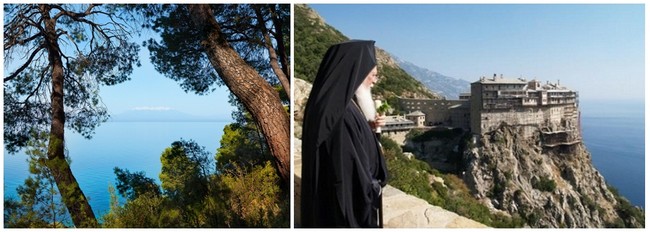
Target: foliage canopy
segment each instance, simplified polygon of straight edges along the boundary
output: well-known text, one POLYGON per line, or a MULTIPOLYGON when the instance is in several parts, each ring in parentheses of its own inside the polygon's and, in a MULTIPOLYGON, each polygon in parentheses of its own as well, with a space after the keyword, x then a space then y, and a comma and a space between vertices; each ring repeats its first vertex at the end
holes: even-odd
POLYGON ((64 80, 65 110, 66 126, 88 138, 92 136, 94 128, 109 118, 107 111, 98 94, 100 85, 114 85, 129 80, 134 67, 140 65, 138 58, 139 46, 129 40, 134 29, 131 25, 129 15, 120 13, 114 6, 67 4, 58 5, 5 4, 4 48, 6 61, 16 65, 5 66, 6 74, 4 78, 4 129, 5 147, 11 154, 26 146, 32 132, 48 131, 52 119, 50 112, 52 82, 52 75, 54 64, 49 55, 54 53, 62 59, 64 80), (57 32, 49 31, 46 22, 53 22, 53 29, 57 32), (55 41, 59 44, 52 45, 47 41, 55 41))

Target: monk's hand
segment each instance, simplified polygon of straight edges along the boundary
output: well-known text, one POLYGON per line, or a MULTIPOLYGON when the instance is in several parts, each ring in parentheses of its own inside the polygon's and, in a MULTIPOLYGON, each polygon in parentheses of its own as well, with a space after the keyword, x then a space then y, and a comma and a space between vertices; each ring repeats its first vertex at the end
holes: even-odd
POLYGON ((385 126, 386 122, 385 120, 385 116, 383 115, 376 114, 375 119, 374 121, 368 121, 369 124, 372 129, 375 130, 376 128, 385 126))
POLYGON ((385 115, 376 114, 375 119, 375 124, 376 126, 374 127, 382 127, 386 125, 386 120, 385 115))

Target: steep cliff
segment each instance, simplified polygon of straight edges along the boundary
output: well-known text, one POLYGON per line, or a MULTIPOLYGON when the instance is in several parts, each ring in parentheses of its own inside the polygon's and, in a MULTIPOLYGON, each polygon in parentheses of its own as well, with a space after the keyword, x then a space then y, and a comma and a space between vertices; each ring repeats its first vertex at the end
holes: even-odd
POLYGON ((524 137, 518 132, 516 127, 504 125, 498 129, 482 136, 476 147, 466 150, 463 155, 464 165, 462 177, 471 189, 477 198, 496 211, 504 211, 510 214, 518 214, 533 227, 607 227, 620 218, 616 211, 617 200, 608 188, 604 179, 592 164, 590 154, 582 143, 552 147, 542 146, 540 136, 524 137))
POLYGON ((548 144, 549 139, 540 131, 532 136, 524 137, 518 126, 510 126, 504 123, 497 129, 473 139, 466 133, 452 133, 443 131, 422 133, 411 136, 405 147, 419 159, 425 161, 435 169, 458 174, 467 185, 473 196, 489 208, 492 213, 501 213, 523 219, 528 226, 538 228, 550 227, 554 228, 611 227, 644 227, 643 211, 630 206, 629 202, 616 194, 608 187, 605 180, 592 164, 590 154, 582 142, 567 144, 548 144))
POLYGON ((545 144, 544 133, 539 132, 531 137, 524 137, 521 128, 504 124, 497 129, 481 136, 472 138, 469 134, 448 129, 438 129, 425 132, 411 132, 404 149, 413 153, 415 157, 426 162, 434 168, 449 173, 454 173, 463 179, 474 198, 486 205, 493 214, 504 214, 514 218, 521 218, 528 226, 536 228, 564 228, 645 227, 643 211, 630 205, 628 201, 609 188, 604 179, 592 164, 591 155, 582 142, 567 145, 545 144))

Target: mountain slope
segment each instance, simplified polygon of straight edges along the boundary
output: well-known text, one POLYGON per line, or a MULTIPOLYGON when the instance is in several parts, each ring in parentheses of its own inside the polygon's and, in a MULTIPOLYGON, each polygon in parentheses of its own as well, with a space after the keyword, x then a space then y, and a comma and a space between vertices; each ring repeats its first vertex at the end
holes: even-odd
MULTIPOLYGON (((295 77, 301 79, 305 80, 311 83, 316 76, 320 62, 324 54, 331 45, 337 43, 345 41, 349 39, 339 31, 327 24, 314 10, 303 4, 296 4, 294 10, 295 46, 295 77)), ((388 53, 377 47, 378 72, 381 78, 373 90, 374 94, 388 100, 390 105, 398 105, 396 101, 396 97, 430 98, 435 99, 443 98, 432 92, 402 69, 399 66, 391 57, 388 53)))
POLYGON ((398 57, 392 56, 399 66, 409 74, 421 82, 432 91, 441 95, 448 99, 458 99, 459 93, 468 93, 470 90, 470 82, 464 80, 443 75, 439 73, 418 66, 410 62, 399 59, 398 57))

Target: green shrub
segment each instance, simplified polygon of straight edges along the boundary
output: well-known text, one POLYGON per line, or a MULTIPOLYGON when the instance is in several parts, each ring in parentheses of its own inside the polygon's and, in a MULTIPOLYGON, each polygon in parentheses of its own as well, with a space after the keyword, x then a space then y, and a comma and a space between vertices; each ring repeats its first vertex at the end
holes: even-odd
POLYGON ((382 136, 381 141, 383 147, 387 162, 390 179, 389 180, 389 184, 405 192, 430 202, 435 200, 432 194, 434 189, 429 184, 429 177, 431 170, 427 163, 416 159, 409 159, 404 156, 401 149, 397 143, 392 140, 382 136))
POLYGON ((535 210, 527 215, 526 216, 526 221, 529 225, 533 226, 537 225, 539 221, 541 218, 543 212, 539 209, 535 209, 535 210))
POLYGON ((422 142, 429 141, 433 139, 452 139, 455 137, 463 135, 464 133, 463 129, 457 128, 452 129, 440 128, 436 128, 438 129, 434 129, 423 132, 413 132, 411 140, 415 142, 422 142))
POLYGON ((535 182, 532 183, 532 187, 541 191, 552 192, 556 189, 556 185, 555 181, 547 177, 541 177, 539 181, 535 182))
POLYGON ((408 140, 412 140, 412 139, 421 135, 424 133, 424 130, 416 128, 413 128, 415 129, 411 129, 406 135, 405 138, 408 140))
POLYGON ((640 227, 645 227, 645 211, 634 206, 625 198, 619 193, 617 189, 613 187, 608 185, 608 188, 616 198, 618 204, 616 204, 615 208, 616 212, 620 218, 613 222, 610 222, 606 225, 609 227, 614 227, 618 228, 625 227, 638 227, 632 222, 636 221, 642 226, 640 227))
POLYGON ((505 186, 499 182, 495 180, 495 181, 492 188, 488 194, 489 197, 496 197, 502 195, 505 190, 505 186))

